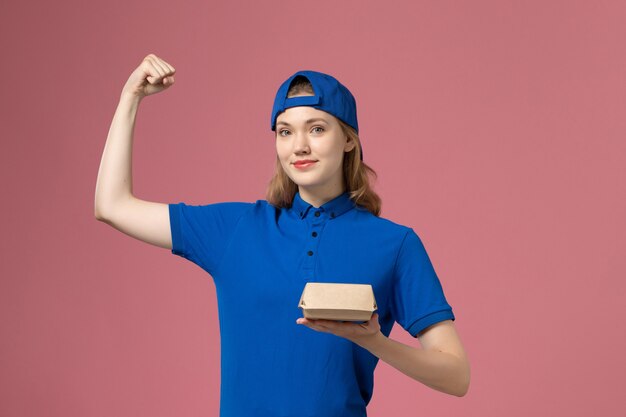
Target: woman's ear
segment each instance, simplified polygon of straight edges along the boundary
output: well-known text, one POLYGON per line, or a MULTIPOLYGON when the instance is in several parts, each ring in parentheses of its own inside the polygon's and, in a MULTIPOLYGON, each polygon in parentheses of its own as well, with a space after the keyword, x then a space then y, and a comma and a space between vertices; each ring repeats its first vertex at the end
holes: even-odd
POLYGON ((344 151, 347 152, 351 152, 349 151, 353 150, 356 145, 355 141, 348 135, 346 135, 346 143, 344 147, 344 151))

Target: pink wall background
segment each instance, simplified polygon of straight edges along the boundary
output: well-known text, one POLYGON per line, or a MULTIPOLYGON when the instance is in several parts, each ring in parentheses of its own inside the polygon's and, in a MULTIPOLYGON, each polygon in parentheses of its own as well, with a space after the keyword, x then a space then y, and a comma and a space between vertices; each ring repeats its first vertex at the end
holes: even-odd
MULTIPOLYGON (((274 150, 269 118, 275 90, 284 79, 300 68, 333 73, 356 94, 365 160, 380 174, 375 187, 383 199, 383 216, 414 228, 424 242, 457 317, 455 322, 471 361, 472 381, 467 396, 460 398, 433 391, 380 361, 369 416, 623 416, 623 374, 626 369, 623 306, 626 300, 626 171, 625 73, 626 6, 620 1, 511 1, 433 2, 293 1, 85 2, 74 0, 60 2, 0 3, 0 46, 2 226, 0 277, 0 417, 217 416, 219 401, 219 336, 213 280, 199 267, 164 250, 133 239, 93 218, 95 183, 105 140, 122 86, 145 54, 156 53, 177 68, 176 84, 164 93, 144 99, 137 118, 133 160, 135 196, 156 202, 198 204, 222 201, 253 201, 262 198, 273 168, 274 150)), ((396 325, 390 337, 418 347, 418 342, 396 325)))

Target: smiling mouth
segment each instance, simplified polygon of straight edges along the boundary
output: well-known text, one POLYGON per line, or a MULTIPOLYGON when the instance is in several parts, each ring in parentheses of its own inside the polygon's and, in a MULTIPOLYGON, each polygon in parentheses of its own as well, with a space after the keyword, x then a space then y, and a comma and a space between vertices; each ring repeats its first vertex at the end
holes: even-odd
POLYGON ((310 161, 312 162, 300 163, 294 163, 293 165, 297 168, 304 168, 312 165, 316 163, 318 161, 310 161))

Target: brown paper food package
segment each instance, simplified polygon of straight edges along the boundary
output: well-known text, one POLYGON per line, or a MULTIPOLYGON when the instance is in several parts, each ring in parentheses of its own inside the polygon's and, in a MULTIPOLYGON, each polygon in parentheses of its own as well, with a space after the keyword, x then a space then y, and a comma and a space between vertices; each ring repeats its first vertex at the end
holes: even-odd
POLYGON ((305 286, 300 299, 298 307, 302 309, 303 314, 305 318, 347 321, 368 321, 377 307, 372 286, 367 284, 326 283, 320 282, 308 282, 305 286))

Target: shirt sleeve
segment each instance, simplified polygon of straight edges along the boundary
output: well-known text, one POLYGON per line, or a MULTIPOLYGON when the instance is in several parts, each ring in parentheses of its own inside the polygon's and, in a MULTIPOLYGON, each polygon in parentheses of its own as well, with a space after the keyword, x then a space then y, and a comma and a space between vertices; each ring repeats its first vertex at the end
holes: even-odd
POLYGON ((187 259, 197 264, 211 274, 217 269, 224 253, 234 235, 238 222, 248 209, 253 206, 253 203, 237 202, 223 202, 205 205, 190 205, 180 202, 176 204, 169 204, 170 225, 172 240, 172 253, 187 259))
POLYGON ((422 242, 413 229, 409 229, 405 236, 398 254, 395 267, 391 307, 395 320, 414 337, 427 327, 438 322, 450 319, 455 320, 453 312, 445 297, 442 286, 422 242))

